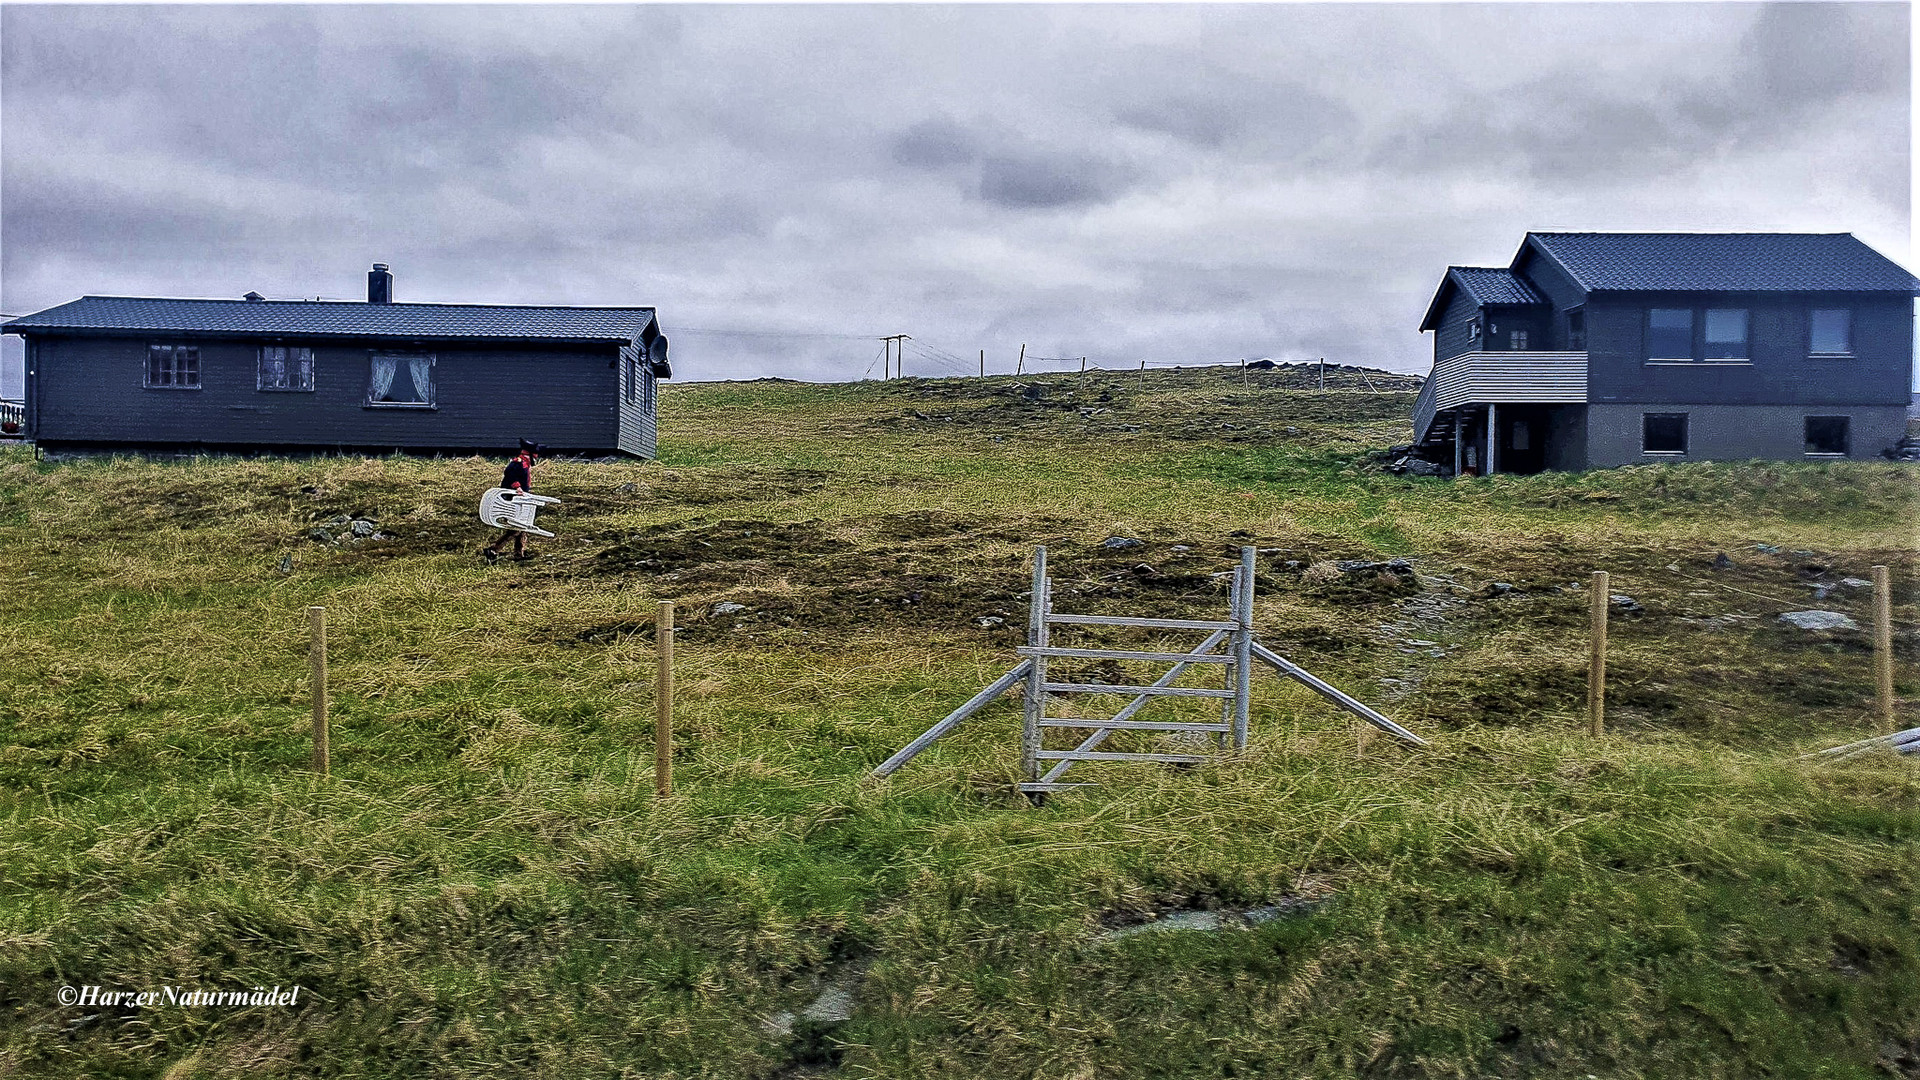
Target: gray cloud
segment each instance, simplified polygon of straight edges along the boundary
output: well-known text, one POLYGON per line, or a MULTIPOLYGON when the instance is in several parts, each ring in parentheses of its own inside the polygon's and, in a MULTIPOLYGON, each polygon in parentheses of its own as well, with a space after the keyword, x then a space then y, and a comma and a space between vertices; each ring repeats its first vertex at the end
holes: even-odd
POLYGON ((1132 178, 1129 170, 1089 157, 1033 153, 1016 157, 996 155, 981 162, 979 189, 981 200, 1007 208, 1051 208, 1103 201, 1116 195, 1132 178))
POLYGON ((1429 344, 1413 327, 1446 264, 1506 260, 1528 227, 1852 230, 1900 260, 1909 257, 1908 17, 1902 4, 1036 6, 7 6, 0 9, 0 307, 18 314, 91 292, 358 296, 370 261, 393 263, 403 300, 656 304, 675 343, 676 369, 689 377, 859 377, 890 332, 1008 371, 1020 349, 1120 363, 1318 357, 1421 370, 1429 344))
POLYGON ((947 117, 934 117, 914 123, 894 137, 891 144, 891 156, 896 163, 912 168, 934 170, 979 163, 985 152, 983 141, 978 133, 947 117))

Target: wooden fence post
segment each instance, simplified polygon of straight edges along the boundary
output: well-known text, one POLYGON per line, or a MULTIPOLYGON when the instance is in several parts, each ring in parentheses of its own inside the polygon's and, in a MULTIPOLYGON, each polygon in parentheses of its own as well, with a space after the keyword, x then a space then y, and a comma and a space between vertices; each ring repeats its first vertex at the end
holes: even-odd
POLYGON ((323 776, 330 773, 330 753, 328 719, 327 660, 325 606, 310 606, 308 610, 310 626, 310 665, 312 706, 313 768, 323 776))
POLYGON ((1593 571, 1591 581, 1591 647, 1588 692, 1588 707, 1591 736, 1600 736, 1604 731, 1605 682, 1608 610, 1610 599, 1609 573, 1603 571, 1593 571))
POLYGON ((1874 596, 1874 639, 1877 706, 1882 732, 1889 734, 1895 730, 1892 684, 1891 622, 1890 573, 1887 565, 1872 566, 1872 577, 1874 596))
POLYGON ((656 684, 655 774, 657 795, 663 797, 672 795, 672 733, 674 602, 659 600, 657 609, 656 634, 658 665, 656 684))

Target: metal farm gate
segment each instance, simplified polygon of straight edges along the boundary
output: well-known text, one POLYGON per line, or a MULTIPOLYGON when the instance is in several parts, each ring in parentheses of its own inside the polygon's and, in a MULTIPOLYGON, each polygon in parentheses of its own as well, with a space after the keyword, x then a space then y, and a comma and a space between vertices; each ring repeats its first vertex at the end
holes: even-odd
POLYGON ((1216 759, 1230 737, 1233 750, 1244 750, 1248 736, 1252 661, 1261 660, 1347 711, 1404 740, 1423 746, 1426 741, 1259 643, 1253 631, 1255 548, 1243 547, 1230 584, 1228 618, 1217 620, 1085 615, 1055 612, 1044 546, 1035 553, 1027 645, 1016 650, 1025 660, 873 770, 873 777, 887 777, 961 722, 1020 682, 1024 684, 1021 744, 1022 791, 1038 802, 1048 793, 1085 785, 1060 780, 1073 765, 1083 762, 1127 762, 1198 764, 1216 759), (1202 633, 1206 636, 1188 652, 1053 646, 1050 628, 1060 625, 1105 626, 1202 633), (1170 665, 1156 680, 1146 684, 1049 681, 1048 666, 1053 659, 1131 661, 1170 665), (1211 736, 1214 753, 1133 752, 1100 749, 1114 733, 1126 731, 1211 736), (1217 721, 1137 719, 1152 702, 1170 698, 1218 699, 1221 713, 1217 721), (1055 695, 1120 696, 1132 699, 1110 715, 1095 717, 1049 716, 1055 695), (1175 685, 1193 665, 1214 665, 1223 673, 1218 688, 1175 685), (1050 729, 1090 732, 1071 749, 1046 749, 1045 735, 1050 729))

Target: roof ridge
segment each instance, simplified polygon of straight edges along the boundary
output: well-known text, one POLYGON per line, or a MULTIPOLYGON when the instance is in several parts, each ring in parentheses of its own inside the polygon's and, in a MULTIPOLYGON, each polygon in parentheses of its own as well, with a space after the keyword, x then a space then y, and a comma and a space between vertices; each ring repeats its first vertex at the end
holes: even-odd
POLYGON ((1528 230, 1526 235, 1531 236, 1708 236, 1725 237, 1748 236, 1801 236, 1808 237, 1831 236, 1854 236, 1850 231, 1821 232, 1769 230, 1739 231, 1708 230, 1528 230))
POLYGON ((530 309, 601 311, 658 311, 654 305, 507 304, 442 302, 401 302, 375 303, 353 300, 266 299, 254 301, 237 298, 211 297, 181 297, 85 294, 77 300, 132 300, 189 303, 243 304, 255 307, 268 304, 289 305, 335 305, 369 309, 408 307, 424 307, 464 309, 481 308, 520 310, 530 309))

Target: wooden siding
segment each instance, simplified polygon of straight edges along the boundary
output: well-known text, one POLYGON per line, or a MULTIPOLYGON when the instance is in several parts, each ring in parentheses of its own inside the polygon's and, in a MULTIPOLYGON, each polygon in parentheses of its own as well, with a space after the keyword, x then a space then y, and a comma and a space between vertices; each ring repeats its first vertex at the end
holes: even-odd
POLYGON ((1587 400, 1587 357, 1584 353, 1510 352, 1475 352, 1456 357, 1435 366, 1429 381, 1435 385, 1434 408, 1441 411, 1472 403, 1581 403, 1587 400))
POLYGON ((618 411, 618 449, 625 453, 649 459, 657 457, 657 401, 658 381, 641 348, 633 345, 621 348, 618 411))
POLYGON ((159 337, 102 338, 35 335, 28 345, 34 356, 35 437, 45 444, 156 446, 206 445, 474 450, 513 447, 520 438, 534 439, 557 450, 607 452, 617 448, 617 374, 612 347, 528 348, 451 347, 443 343, 406 350, 387 344, 314 344, 315 388, 311 393, 257 390, 258 343, 200 339, 202 389, 152 390, 141 385, 148 345, 159 337), (434 409, 365 407, 372 351, 428 351, 434 354, 434 409))
POLYGON ((1462 290, 1455 287, 1435 328, 1434 346, 1436 362, 1465 353, 1477 347, 1477 342, 1467 334, 1469 323, 1480 314, 1478 305, 1462 290))
POLYGON ((1549 300, 1550 309, 1545 316, 1539 347, 1546 350, 1566 350, 1571 348, 1567 328, 1566 312, 1583 306, 1587 300, 1587 293, 1555 264, 1527 248, 1516 265, 1516 271, 1549 300))
POLYGON ((1587 305, 1591 401, 1596 403, 1774 405, 1890 405, 1908 402, 1913 350, 1912 302, 1907 298, 1864 294, 1753 295, 1751 294, 1596 294, 1587 305), (1744 308, 1749 311, 1749 364, 1646 364, 1643 345, 1646 311, 1651 307, 1708 307, 1744 308), (1809 311, 1815 307, 1847 307, 1853 311, 1853 357, 1844 359, 1809 358, 1809 311))
POLYGON ((1423 439, 1437 414, 1468 404, 1503 403, 1554 403, 1577 404, 1587 401, 1587 354, 1571 352, 1506 351, 1468 353, 1436 363, 1415 404, 1414 425, 1416 439, 1423 439))

